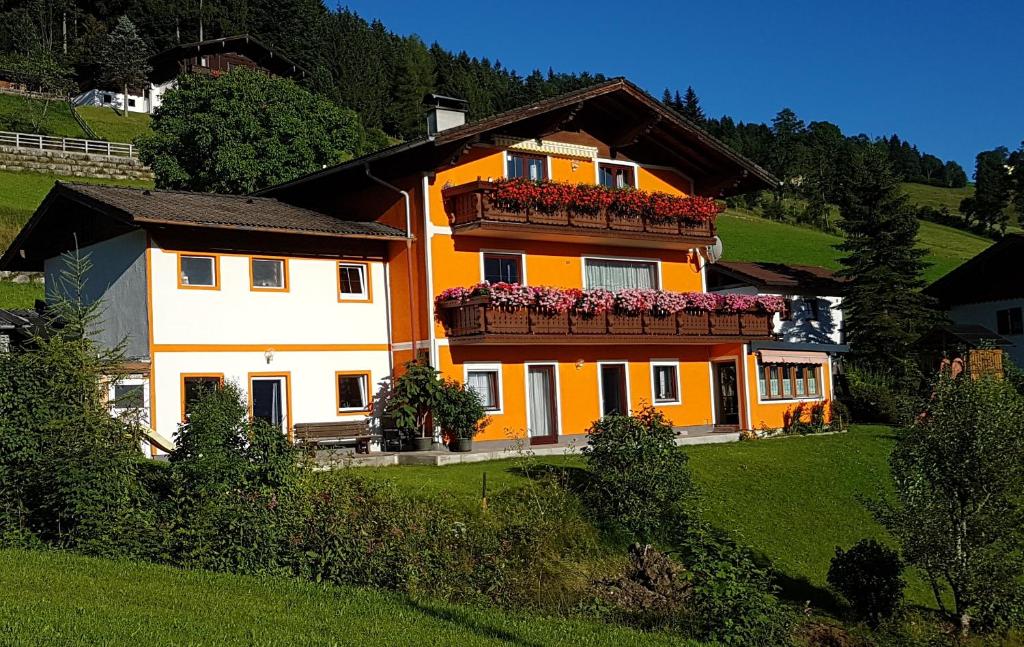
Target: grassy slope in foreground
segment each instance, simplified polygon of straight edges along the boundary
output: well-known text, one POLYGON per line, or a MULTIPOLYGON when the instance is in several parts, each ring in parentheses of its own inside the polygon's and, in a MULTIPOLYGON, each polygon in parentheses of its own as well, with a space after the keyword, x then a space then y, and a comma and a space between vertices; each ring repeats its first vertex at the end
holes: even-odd
POLYGON ((14 645, 83 644, 126 645, 186 644, 193 645, 273 645, 296 644, 378 645, 615 645, 695 645, 667 635, 642 633, 599 623, 545 618, 431 602, 415 601, 398 595, 365 589, 322 586, 279 578, 259 578, 179 570, 162 566, 82 557, 64 553, 0 550, 0 633, 14 645))
POLYGON ((100 138, 113 142, 132 143, 137 136, 150 132, 150 116, 145 113, 129 112, 125 117, 110 107, 84 106, 77 109, 79 114, 89 125, 100 138))
MULTIPOLYGON (((841 242, 840 237, 809 228, 766 220, 757 216, 730 209, 718 219, 719 234, 724 242, 724 259, 740 261, 760 261, 818 265, 838 269, 840 253, 833 246, 841 242)), ((929 222, 921 221, 918 241, 929 253, 926 259, 930 266, 925 273, 926 280, 933 281, 961 264, 989 246, 994 241, 967 232, 929 222)))

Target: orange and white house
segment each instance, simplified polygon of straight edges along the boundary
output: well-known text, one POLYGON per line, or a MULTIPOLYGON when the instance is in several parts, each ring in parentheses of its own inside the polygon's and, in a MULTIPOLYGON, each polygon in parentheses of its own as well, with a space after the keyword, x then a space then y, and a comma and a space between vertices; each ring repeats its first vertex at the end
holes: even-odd
POLYGON ((728 301, 707 292, 707 269, 716 259, 715 204, 710 200, 771 186, 775 179, 627 81, 618 79, 467 124, 462 101, 432 96, 428 135, 245 197, 57 185, 2 259, 2 269, 58 271, 58 256, 78 243, 96 267, 89 294, 106 308, 100 337, 109 344, 128 336, 130 357, 146 369, 137 378, 154 433, 170 443, 195 391, 204 381, 235 380, 247 391, 254 414, 279 423, 285 431, 298 422, 324 422, 371 415, 374 399, 408 360, 420 358, 479 391, 493 419, 480 441, 520 437, 546 444, 584 433, 596 418, 651 403, 680 428, 777 429, 799 403, 827 403, 831 397, 831 362, 826 352, 778 343, 773 334, 773 303, 747 296, 728 301))

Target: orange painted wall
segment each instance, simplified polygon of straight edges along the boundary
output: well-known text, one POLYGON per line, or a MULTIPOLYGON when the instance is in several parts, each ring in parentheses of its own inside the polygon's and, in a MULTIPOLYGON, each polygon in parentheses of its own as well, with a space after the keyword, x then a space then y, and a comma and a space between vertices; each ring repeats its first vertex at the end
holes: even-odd
POLYGON ((598 379, 598 361, 626 361, 628 366, 630 404, 633 410, 652 401, 651 360, 679 360, 680 371, 681 404, 659 407, 674 425, 685 426, 711 424, 711 397, 707 346, 655 346, 615 347, 610 345, 605 347, 576 346, 514 347, 503 348, 466 346, 442 346, 439 351, 441 372, 448 377, 463 381, 465 362, 502 362, 502 413, 493 415, 491 423, 481 436, 479 440, 499 440, 511 437, 524 437, 526 433, 526 362, 556 362, 561 406, 560 415, 562 435, 584 434, 592 422, 600 417, 600 405, 598 379))
POLYGON ((689 195, 692 190, 691 181, 675 171, 668 169, 640 167, 637 174, 639 188, 646 191, 658 191, 673 194, 689 195))
MULTIPOLYGON (((749 378, 747 382, 747 397, 751 407, 750 427, 755 430, 763 428, 778 429, 784 426, 787 413, 791 415, 798 403, 794 401, 790 401, 774 403, 758 403, 757 358, 756 354, 750 354, 746 359, 746 368, 749 378)), ((808 406, 822 402, 829 403, 832 397, 832 376, 829 363, 825 363, 821 368, 820 374, 823 387, 823 398, 819 400, 804 400, 808 406)), ((830 411, 826 405, 826 417, 830 418, 830 411)))

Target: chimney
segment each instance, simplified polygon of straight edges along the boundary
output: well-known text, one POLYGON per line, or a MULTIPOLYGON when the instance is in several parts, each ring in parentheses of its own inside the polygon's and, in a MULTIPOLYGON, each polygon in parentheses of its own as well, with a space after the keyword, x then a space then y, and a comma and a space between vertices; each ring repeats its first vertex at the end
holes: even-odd
POLYGON ((468 107, 468 102, 462 99, 434 94, 429 94, 424 97, 424 104, 427 108, 427 130, 429 136, 433 136, 442 131, 466 124, 466 114, 468 107))

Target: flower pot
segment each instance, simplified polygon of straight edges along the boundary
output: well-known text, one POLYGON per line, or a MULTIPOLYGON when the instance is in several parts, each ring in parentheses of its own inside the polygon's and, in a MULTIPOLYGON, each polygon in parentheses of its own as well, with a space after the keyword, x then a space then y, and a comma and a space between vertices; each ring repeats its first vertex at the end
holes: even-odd
POLYGON ((677 331, 677 319, 675 315, 656 315, 648 313, 644 313, 642 318, 643 322, 643 330, 645 334, 654 335, 675 335, 677 331))
POLYGON ((621 335, 639 335, 643 333, 643 324, 641 314, 630 314, 608 313, 609 333, 621 335))
POLYGON ((552 334, 565 335, 569 333, 569 316, 568 312, 558 313, 547 313, 534 310, 529 310, 530 331, 535 334, 552 334))
POLYGON ((470 452, 472 449, 472 438, 454 437, 456 438, 451 439, 448 446, 449 450, 453 452, 470 452))
POLYGON ((711 329, 711 334, 718 336, 736 336, 740 335, 740 322, 738 313, 711 313, 710 317, 711 329))
POLYGON ((411 451, 428 451, 432 449, 433 441, 433 437, 418 436, 411 439, 411 451))
POLYGON ((602 335, 608 332, 606 313, 590 315, 586 315, 574 312, 570 313, 569 322, 571 333, 578 335, 602 335))
POLYGON ((678 313, 679 333, 683 335, 704 336, 709 335, 709 317, 707 312, 694 309, 689 309, 678 313))
POLYGON ((499 308, 491 306, 486 309, 485 318, 487 332, 495 334, 529 334, 529 311, 525 308, 511 309, 499 308))

